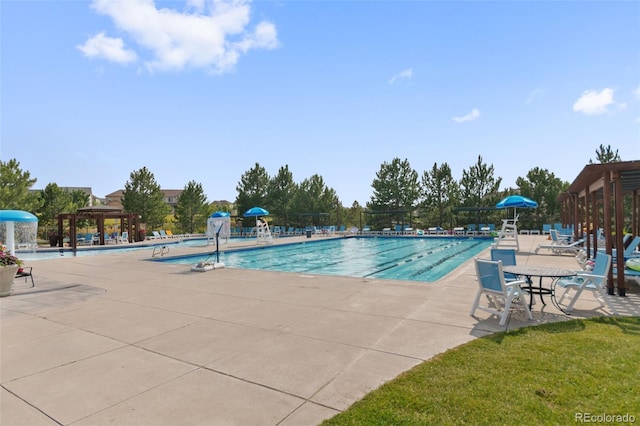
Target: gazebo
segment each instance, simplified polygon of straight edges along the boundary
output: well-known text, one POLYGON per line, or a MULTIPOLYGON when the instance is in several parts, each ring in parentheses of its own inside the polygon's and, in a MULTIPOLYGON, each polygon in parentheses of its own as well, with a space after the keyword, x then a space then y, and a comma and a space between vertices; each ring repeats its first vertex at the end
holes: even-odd
MULTIPOLYGON (((63 236, 64 223, 65 219, 69 221, 69 245, 75 249, 77 244, 77 220, 95 220, 99 234, 99 244, 104 246, 105 242, 104 233, 105 228, 104 223, 106 219, 120 219, 120 230, 128 230, 128 237, 130 242, 134 241, 134 235, 133 231, 140 231, 140 225, 139 221, 140 217, 137 213, 124 213, 121 208, 103 205, 79 208, 76 213, 67 213, 58 215, 58 235, 63 236)), ((60 236, 58 240, 59 247, 63 247, 63 240, 60 236)))
MULTIPOLYGON (((583 229, 595 236, 598 229, 602 228, 606 237, 606 253, 613 254, 613 248, 617 247, 615 260, 616 266, 616 274, 609 270, 608 293, 613 295, 616 286, 620 296, 626 296, 626 289, 624 277, 625 267, 623 248, 623 236, 625 229, 625 220, 630 223, 630 230, 633 235, 640 235, 640 160, 623 162, 596 164, 590 164, 585 167, 566 191, 559 196, 559 200, 562 205, 563 222, 574 225, 574 234, 577 239, 583 229), (624 213, 625 199, 630 199, 631 211, 631 217, 625 217, 624 213)), ((587 238, 587 251, 593 254, 597 253, 597 238, 587 238)))

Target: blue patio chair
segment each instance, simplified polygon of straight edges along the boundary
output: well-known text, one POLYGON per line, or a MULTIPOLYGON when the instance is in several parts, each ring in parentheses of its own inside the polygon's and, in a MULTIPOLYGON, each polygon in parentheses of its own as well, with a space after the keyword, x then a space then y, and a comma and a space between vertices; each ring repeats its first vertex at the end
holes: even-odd
POLYGON ((501 261, 494 261, 475 258, 475 265, 477 281, 479 287, 474 300, 470 315, 473 317, 477 309, 485 311, 500 317, 499 325, 504 325, 509 314, 513 302, 519 301, 525 310, 528 318, 532 320, 533 318, 526 299, 529 294, 520 287, 526 281, 518 280, 519 281, 506 282, 503 274, 501 261), (480 299, 483 294, 486 295, 492 306, 480 306, 480 299))
MULTIPOLYGON (((516 249, 509 249, 491 248, 491 260, 496 261, 501 260, 503 266, 512 266, 516 265, 516 249)), ((518 281, 518 276, 508 273, 504 273, 506 282, 518 281)))
POLYGON ((550 234, 551 228, 552 230, 552 225, 550 224, 543 224, 542 229, 542 234, 545 235, 550 234))

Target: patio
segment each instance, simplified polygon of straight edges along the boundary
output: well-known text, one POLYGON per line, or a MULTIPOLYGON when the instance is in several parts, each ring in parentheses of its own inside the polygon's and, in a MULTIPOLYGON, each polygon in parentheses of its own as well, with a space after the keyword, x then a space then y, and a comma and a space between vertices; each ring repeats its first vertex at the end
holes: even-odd
MULTIPOLYGON (((35 289, 17 280, 14 295, 0 299, 1 365, 0 423, 37 425, 170 424, 314 425, 345 409, 377 386, 439 353, 495 331, 554 321, 607 314, 589 297, 582 298, 569 318, 550 305, 533 305, 534 321, 527 321, 524 314, 516 311, 502 328, 497 319, 484 312, 470 318, 469 311, 477 288, 472 260, 467 262, 435 284, 225 269, 202 273, 189 272, 189 267, 143 261, 151 255, 144 251, 32 262, 38 277, 35 289)), ((547 237, 522 235, 518 264, 557 266, 576 270, 578 266, 572 255, 533 254, 533 249, 547 237)), ((640 315, 640 296, 636 282, 630 282, 627 297, 612 296, 620 315, 640 315)))

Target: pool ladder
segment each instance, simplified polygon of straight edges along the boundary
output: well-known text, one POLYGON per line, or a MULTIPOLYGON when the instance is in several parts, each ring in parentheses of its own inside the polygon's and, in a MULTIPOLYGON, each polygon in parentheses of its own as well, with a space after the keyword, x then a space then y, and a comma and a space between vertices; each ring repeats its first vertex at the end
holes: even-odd
POLYGON ((169 253, 169 247, 165 246, 160 246, 162 247, 154 247, 152 255, 152 258, 158 256, 162 257, 163 256, 168 253, 169 253))

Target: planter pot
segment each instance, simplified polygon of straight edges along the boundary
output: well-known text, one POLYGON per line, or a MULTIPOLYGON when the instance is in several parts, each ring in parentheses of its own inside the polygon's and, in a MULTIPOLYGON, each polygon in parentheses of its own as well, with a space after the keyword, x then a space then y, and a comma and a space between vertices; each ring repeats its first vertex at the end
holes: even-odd
POLYGON ((9 296, 11 292, 13 283, 16 273, 19 268, 18 264, 4 267, 0 266, 0 297, 9 296))

